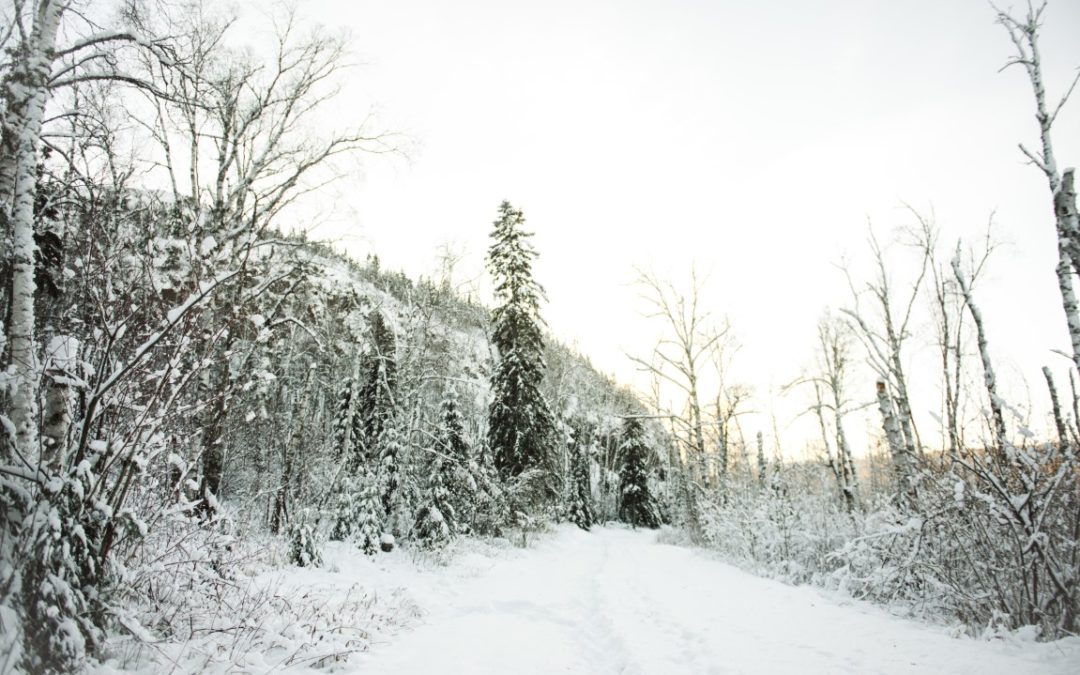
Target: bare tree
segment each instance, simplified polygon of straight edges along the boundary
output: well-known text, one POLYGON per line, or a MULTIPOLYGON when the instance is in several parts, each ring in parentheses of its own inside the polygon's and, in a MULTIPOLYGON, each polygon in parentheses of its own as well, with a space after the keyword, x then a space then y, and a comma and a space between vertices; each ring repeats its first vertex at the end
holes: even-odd
MULTIPOLYGON (((821 408, 826 408, 832 413, 836 450, 836 458, 831 467, 849 512, 854 510, 858 497, 858 481, 851 448, 844 428, 844 417, 859 406, 848 398, 847 385, 851 357, 850 344, 853 336, 848 325, 827 314, 820 320, 818 328, 819 374, 814 387, 824 385, 830 400, 824 403, 818 395, 818 415, 822 419, 821 408)), ((825 443, 828 448, 828 439, 824 438, 825 443)))
MULTIPOLYGON (((955 460, 964 450, 965 421, 963 417, 964 391, 963 366, 967 348, 966 315, 966 298, 960 290, 954 273, 941 261, 938 249, 939 231, 932 212, 927 216, 908 206, 908 210, 915 218, 918 226, 910 232, 917 244, 929 258, 933 318, 937 334, 936 339, 941 361, 943 421, 942 426, 950 460, 955 460)), ((968 284, 972 289, 983 273, 997 245, 993 236, 993 213, 987 223, 986 233, 977 247, 971 247, 966 251, 968 284)), ((954 254, 961 253, 959 247, 954 254)))
POLYGON ((685 422, 688 433, 683 436, 687 462, 694 482, 708 485, 708 474, 704 466, 706 454, 705 424, 701 394, 701 380, 704 367, 727 335, 729 329, 725 322, 718 330, 711 325, 709 315, 701 306, 703 282, 692 267, 689 296, 681 293, 670 282, 662 282, 654 274, 639 272, 638 283, 643 289, 643 296, 650 307, 648 317, 661 319, 671 332, 669 336, 661 339, 649 359, 630 357, 641 369, 674 386, 683 398, 684 412, 677 416, 685 422))
MULTIPOLYGON (((894 418, 890 421, 883 417, 890 446, 894 453, 898 449, 907 457, 896 467, 900 472, 908 472, 922 452, 913 416, 907 379, 903 365, 905 345, 911 336, 910 327, 915 304, 930 265, 930 253, 921 247, 918 254, 918 270, 908 289, 897 299, 888 269, 884 250, 871 227, 869 241, 875 271, 873 279, 858 289, 845 267, 853 305, 841 311, 851 319, 857 335, 866 349, 869 364, 878 376, 877 396, 880 404, 883 395, 889 399, 881 409, 893 411, 894 418), (864 309, 861 298, 870 295, 872 312, 864 309), (894 421, 899 436, 894 436, 889 428, 894 421), (899 448, 892 447, 897 440, 900 444, 899 448)), ((909 482, 911 476, 904 476, 902 482, 909 482)))
POLYGON ((1008 442, 1006 426, 1004 420, 1002 400, 998 395, 995 374, 989 352, 989 348, 984 324, 981 313, 973 301, 969 277, 962 271, 958 246, 957 254, 950 263, 962 297, 975 325, 979 352, 983 367, 984 383, 990 404, 992 424, 998 453, 1004 456, 1008 442))
POLYGON ((1021 19, 998 8, 997 21, 1007 31, 1016 51, 1003 68, 1018 65, 1025 69, 1032 87, 1042 150, 1034 152, 1021 143, 1020 150, 1046 177, 1050 190, 1057 231, 1059 260, 1056 271, 1072 347, 1072 361, 1080 370, 1080 310, 1074 288, 1076 274, 1080 273, 1080 221, 1077 214, 1074 168, 1066 168, 1063 173, 1059 171, 1052 140, 1052 130, 1059 114, 1080 80, 1079 71, 1056 104, 1048 104, 1039 48, 1039 31, 1046 3, 1041 3, 1037 8, 1029 2, 1026 14, 1021 19))

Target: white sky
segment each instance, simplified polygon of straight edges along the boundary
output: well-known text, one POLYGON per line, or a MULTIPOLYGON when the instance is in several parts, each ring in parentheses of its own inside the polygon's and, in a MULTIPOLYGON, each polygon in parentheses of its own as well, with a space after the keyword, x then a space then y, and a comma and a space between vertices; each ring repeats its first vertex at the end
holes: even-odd
MULTIPOLYGON (((338 113, 359 117, 374 103, 384 125, 409 135, 411 160, 374 159, 336 188, 341 218, 314 231, 316 236, 335 239, 358 258, 376 251, 386 267, 431 275, 439 243, 456 241, 470 252, 458 276, 479 275, 491 222, 502 198, 524 210, 540 253, 536 274, 550 296, 543 313, 552 331, 623 382, 641 382, 625 354, 648 354, 663 327, 641 318, 632 267, 645 266, 679 283, 687 281, 691 261, 711 272, 706 304, 715 315, 728 315, 743 346, 736 360, 736 378, 753 386, 762 409, 772 389, 795 378, 812 357, 816 319, 824 308, 849 303, 843 278, 834 265, 844 253, 864 260, 867 217, 883 235, 912 221, 900 204, 935 210, 948 242, 978 235, 995 209, 998 236, 1008 243, 992 264, 992 278, 976 291, 1002 378, 1014 387, 1017 404, 1045 405, 1039 366, 1055 364, 1063 387, 1065 361, 1048 350, 1068 346, 1054 276, 1055 247, 1047 186, 1039 170, 1025 164, 1015 144, 1038 145, 1029 85, 1020 69, 998 72, 1013 48, 984 0, 835 0, 827 2, 567 1, 309 0, 301 11, 331 26, 348 28, 362 68, 353 71, 338 113)), ((1080 2, 1055 0, 1047 11, 1042 44, 1050 96, 1059 96, 1080 61, 1080 2)), ((909 367, 918 410, 937 409, 937 379, 932 359, 930 328, 924 327, 909 367)), ((1079 99, 1059 118, 1056 148, 1062 166, 1080 163, 1079 99)), ((777 406, 785 429, 800 401, 796 397, 777 406)), ((863 422, 851 421, 848 433, 862 437, 863 422)), ((748 436, 768 422, 749 419, 748 436)), ((897 268, 897 284, 911 271, 897 268)))

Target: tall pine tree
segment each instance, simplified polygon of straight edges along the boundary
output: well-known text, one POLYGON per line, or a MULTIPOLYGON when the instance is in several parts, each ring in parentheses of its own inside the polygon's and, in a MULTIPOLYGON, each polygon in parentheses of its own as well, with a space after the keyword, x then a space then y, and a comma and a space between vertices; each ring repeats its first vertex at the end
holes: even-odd
POLYGON ((380 310, 374 310, 369 317, 371 336, 370 351, 366 358, 362 384, 360 389, 357 410, 363 432, 363 441, 369 461, 379 458, 378 452, 383 434, 390 422, 395 410, 395 393, 397 381, 396 352, 396 341, 393 332, 387 324, 380 310))
POLYGON ((575 429, 570 451, 571 473, 568 516, 570 520, 582 529, 588 531, 594 522, 592 503, 590 466, 589 459, 589 439, 584 425, 578 425, 575 429))
POLYGON ((376 476, 368 470, 362 477, 357 479, 357 488, 355 492, 358 496, 355 509, 354 533, 358 544, 363 552, 368 555, 374 555, 378 550, 383 536, 382 511, 382 505, 380 497, 380 490, 376 476))
POLYGON ((530 241, 532 233, 524 230, 524 215, 504 200, 499 209, 499 216, 491 233, 492 243, 489 249, 487 263, 495 282, 495 293, 498 305, 493 312, 492 340, 497 350, 498 359, 492 379, 494 397, 489 410, 489 440, 495 466, 503 480, 515 479, 527 471, 537 469, 550 473, 553 450, 554 430, 553 416, 540 389, 545 370, 539 305, 544 296, 542 287, 533 279, 532 264, 537 254, 530 241))
POLYGON ((436 548, 446 543, 455 533, 457 514, 454 506, 451 486, 453 482, 453 462, 443 456, 436 456, 431 463, 425 496, 426 504, 419 510, 413 529, 415 535, 425 547, 436 548))
POLYGON ((471 455, 471 450, 466 440, 461 416, 458 410, 454 392, 450 391, 444 399, 442 405, 442 418, 438 436, 438 449, 444 464, 443 470, 448 494, 448 500, 451 511, 448 524, 452 534, 468 531, 476 504, 478 486, 471 455))
POLYGON ((648 459, 650 451, 644 439, 644 430, 639 418, 627 417, 624 422, 622 447, 622 462, 620 468, 619 519, 631 525, 652 528, 658 528, 661 521, 657 502, 650 491, 648 483, 648 459))

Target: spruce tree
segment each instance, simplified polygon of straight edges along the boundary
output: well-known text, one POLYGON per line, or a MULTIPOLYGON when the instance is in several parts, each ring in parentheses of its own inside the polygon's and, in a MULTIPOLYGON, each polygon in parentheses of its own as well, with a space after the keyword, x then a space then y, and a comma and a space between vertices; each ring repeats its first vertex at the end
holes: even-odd
POLYGON ((622 462, 620 467, 619 510, 619 519, 634 526, 657 528, 660 524, 659 510, 656 501, 649 488, 648 481, 648 459, 650 451, 644 439, 644 430, 639 418, 629 417, 624 420, 623 439, 621 448, 622 462))
POLYGON ((356 542, 365 554, 373 555, 379 550, 382 537, 382 506, 379 487, 375 476, 367 471, 358 486, 359 499, 357 503, 355 525, 356 542))
POLYGON ((335 519, 329 538, 333 541, 344 541, 350 538, 356 529, 362 496, 363 485, 362 480, 350 473, 345 475, 337 492, 334 513, 335 519))
POLYGON ((370 314, 371 347, 366 360, 357 408, 357 412, 362 428, 363 441, 370 460, 376 459, 382 436, 395 409, 396 369, 396 340, 379 309, 370 314))
POLYGON ((441 424, 437 436, 437 450, 441 461, 439 469, 442 473, 440 480, 445 487, 447 504, 449 513, 445 509, 443 514, 448 520, 448 525, 452 535, 468 531, 476 501, 478 486, 469 446, 465 439, 463 425, 452 391, 443 399, 441 424))
POLYGON ((427 547, 436 548, 447 542, 454 533, 457 517, 452 500, 451 490, 453 463, 445 457, 436 456, 431 465, 426 494, 426 504, 418 512, 414 528, 415 536, 427 547))
POLYGON ((569 498, 569 520, 582 529, 588 531, 594 522, 592 503, 590 471, 588 449, 588 443, 583 430, 575 434, 571 447, 571 492, 569 498))
POLYGON ((337 491, 336 497, 335 520, 330 535, 330 540, 341 541, 350 537, 356 526, 357 505, 362 496, 359 492, 360 481, 358 477, 366 458, 361 440, 362 434, 361 420, 358 407, 357 370, 353 374, 345 379, 339 389, 335 403, 331 434, 335 457, 341 463, 340 474, 343 478, 339 484, 336 479, 331 489, 337 491))
POLYGON ((470 462, 470 470, 476 482, 476 494, 470 524, 473 530, 480 534, 498 534, 502 524, 507 521, 507 508, 505 496, 497 476, 486 439, 481 439, 474 460, 470 462))
POLYGON ((497 350, 498 359, 492 378, 494 397, 489 410, 489 441, 496 469, 504 481, 516 478, 527 471, 539 469, 550 473, 554 434, 553 418, 540 388, 545 370, 539 306, 544 290, 532 277, 532 264, 537 254, 530 241, 532 234, 524 229, 523 213, 504 201, 499 208, 499 219, 494 223, 487 263, 495 282, 495 293, 498 304, 493 313, 492 341, 497 350))
POLYGON ((316 530, 312 525, 304 523, 290 525, 290 538, 291 542, 289 554, 289 560, 295 565, 300 567, 321 566, 322 562, 322 554, 319 548, 316 530))
POLYGON ((332 426, 332 442, 337 457, 349 463, 350 467, 354 469, 359 464, 360 452, 359 442, 362 430, 359 416, 354 406, 353 396, 357 388, 353 379, 349 377, 343 381, 338 391, 332 426))
POLYGON ((386 427, 383 431, 377 447, 379 466, 379 483, 380 497, 384 512, 389 522, 393 520, 393 516, 400 515, 394 512, 399 502, 402 483, 402 449, 397 430, 393 425, 386 427))

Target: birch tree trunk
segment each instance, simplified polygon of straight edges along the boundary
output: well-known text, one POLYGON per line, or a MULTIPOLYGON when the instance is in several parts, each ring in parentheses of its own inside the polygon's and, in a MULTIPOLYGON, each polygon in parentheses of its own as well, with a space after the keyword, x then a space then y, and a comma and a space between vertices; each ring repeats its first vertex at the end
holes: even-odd
POLYGON ((841 473, 841 488, 848 512, 854 511, 857 499, 858 483, 851 452, 844 430, 839 398, 837 396, 834 400, 836 407, 836 432, 837 452, 841 473))
POLYGON ((7 347, 14 378, 15 391, 11 401, 11 421, 15 426, 17 451, 27 458, 37 454, 37 352, 34 334, 35 317, 34 240, 34 202, 36 193, 38 151, 52 63, 60 19, 66 5, 49 0, 42 0, 35 9, 33 26, 30 38, 17 55, 13 71, 3 84, 8 103, 7 118, 3 133, 3 171, 11 176, 10 192, 4 185, 2 210, 8 221, 12 239, 12 266, 10 319, 5 331, 7 345, 0 343, 0 349, 7 347))
POLYGON ((1042 372, 1046 381, 1051 400, 1052 410, 1052 414, 1059 440, 1059 444, 1063 451, 1067 448, 1068 438, 1067 431, 1064 420, 1062 416, 1058 393, 1050 370, 1049 368, 1044 366, 1042 372))
POLYGON ((72 419, 71 410, 73 404, 71 383, 75 380, 79 344, 78 340, 70 336, 58 336, 51 339, 46 350, 46 386, 45 404, 42 416, 42 458, 46 466, 53 472, 57 472, 65 466, 67 450, 67 439, 72 419))
POLYGON ((1080 313, 1073 287, 1072 275, 1080 272, 1080 223, 1077 216, 1076 195, 1073 185, 1073 168, 1066 169, 1063 177, 1059 172, 1053 146, 1051 133, 1056 117, 1069 98, 1080 77, 1080 73, 1053 109, 1048 106, 1038 41, 1041 15, 1046 6, 1045 2, 1036 9, 1030 5, 1026 16, 1020 21, 1004 11, 998 13, 998 22, 1006 29, 1016 49, 1016 54, 1005 66, 1020 65, 1024 67, 1032 87, 1042 149, 1040 154, 1033 153, 1021 143, 1020 149, 1046 176, 1051 193, 1058 237, 1059 263, 1056 270, 1073 353, 1074 364, 1080 370, 1080 313))
POLYGON ((767 463, 765 458, 763 436, 762 432, 758 431, 756 435, 757 460, 758 468, 758 481, 760 487, 765 485, 767 470, 767 463))
POLYGON ((976 329, 978 350, 981 358, 984 371, 984 385, 989 396, 993 427, 1000 456, 1004 457, 1006 450, 1007 434, 1001 402, 996 391, 996 378, 988 351, 988 345, 981 313, 973 301, 970 288, 961 270, 959 259, 955 257, 951 263, 954 274, 976 329))
POLYGON ((879 379, 876 385, 876 389, 878 405, 882 418, 886 439, 892 459, 897 486, 898 503, 902 506, 908 504, 912 485, 912 475, 911 458, 906 452, 904 442, 892 400, 888 393, 886 383, 879 379))

